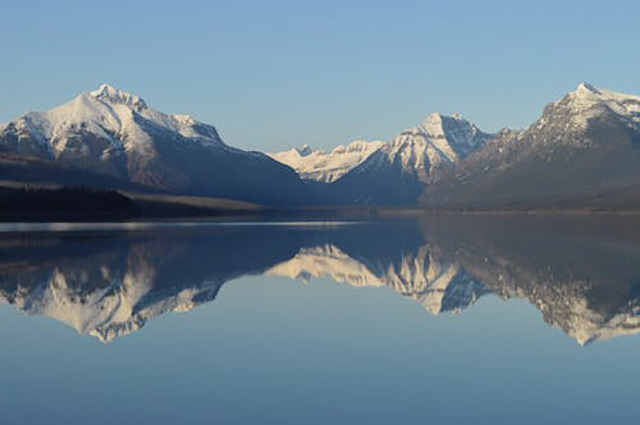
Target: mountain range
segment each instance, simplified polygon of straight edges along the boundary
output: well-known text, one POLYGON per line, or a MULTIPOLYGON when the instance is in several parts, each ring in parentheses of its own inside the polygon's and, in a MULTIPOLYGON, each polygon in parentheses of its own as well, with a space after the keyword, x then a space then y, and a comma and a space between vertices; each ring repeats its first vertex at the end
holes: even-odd
POLYGON ((139 97, 106 85, 77 97, 68 103, 46 112, 30 112, 8 124, 0 125, 0 180, 33 184, 78 184, 130 191, 233 199, 275 207, 336 205, 418 205, 431 209, 573 209, 635 209, 640 207, 640 199, 635 195, 640 186, 640 96, 617 93, 581 83, 576 90, 547 106, 538 120, 525 130, 505 129, 496 134, 486 133, 457 113, 448 117, 435 112, 389 141, 357 141, 337 147, 329 152, 314 150, 308 146, 277 153, 248 152, 224 144, 215 128, 185 115, 170 115, 152 109, 139 97))

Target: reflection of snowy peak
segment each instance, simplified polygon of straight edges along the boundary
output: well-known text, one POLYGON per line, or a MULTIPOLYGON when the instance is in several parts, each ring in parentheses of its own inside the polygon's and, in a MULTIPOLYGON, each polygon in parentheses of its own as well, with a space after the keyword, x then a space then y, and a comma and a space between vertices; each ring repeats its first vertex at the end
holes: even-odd
POLYGON ((546 272, 532 273, 518 268, 516 264, 500 265, 489 259, 483 266, 483 270, 479 270, 474 267, 469 267, 487 286, 493 293, 503 298, 524 298, 541 312, 546 324, 561 329, 564 333, 573 338, 581 345, 625 335, 632 335, 640 333, 640 303, 638 299, 632 299, 616 309, 603 309, 591 300, 590 296, 594 289, 594 283, 569 276, 559 276, 546 272))
POLYGON ((538 310, 547 324, 560 329, 581 344, 640 332, 640 235, 637 218, 628 217, 604 218, 595 216, 547 217, 487 217, 483 218, 440 220, 429 229, 433 239, 459 267, 485 284, 492 293, 504 299, 524 299, 538 310))
POLYGON ((462 312, 485 294, 492 293, 504 299, 524 299, 538 310, 547 324, 558 328, 581 344, 640 332, 640 233, 634 218, 619 217, 614 225, 601 227, 600 218, 568 219, 537 217, 448 216, 427 218, 418 226, 385 219, 368 225, 315 227, 297 226, 212 226, 128 235, 0 235, 0 301, 14 305, 27 314, 49 316, 105 341, 136 331, 151 319, 166 313, 186 311, 214 299, 224 282, 245 275, 269 274, 304 280, 322 277, 357 287, 386 287, 421 304, 429 313, 462 312))
MULTIPOLYGON (((157 287, 158 267, 153 263, 151 254, 139 248, 132 250, 126 259, 110 256, 102 256, 87 262, 57 266, 41 270, 37 275, 30 278, 28 287, 20 287, 21 281, 16 282, 19 289, 15 292, 7 292, 0 287, 0 302, 12 303, 26 313, 32 315, 46 315, 62 322, 74 328, 80 333, 94 336, 105 342, 131 333, 141 328, 148 320, 168 312, 185 312, 202 303, 213 299, 224 281, 218 279, 205 282, 197 282, 192 286, 186 285, 182 288, 165 291, 157 287)), ((3 285, 7 285, 8 281, 2 280, 3 285)))
POLYGON ((267 246, 261 240, 273 238, 274 232, 270 226, 249 231, 238 228, 193 232, 154 232, 153 236, 112 234, 81 236, 66 236, 48 235, 27 237, 27 242, 4 241, 0 234, 0 267, 0 301, 14 305, 27 314, 48 316, 68 324, 83 334, 90 334, 104 341, 136 331, 151 319, 169 312, 186 312, 215 298, 222 285, 229 280, 248 274, 259 273, 293 255, 292 243, 297 249, 297 239, 283 238, 280 244, 267 246), (247 255, 239 261, 238 250, 247 255))
MULTIPOLYGON (((94 336, 107 343, 116 337, 127 335, 140 329, 148 320, 168 312, 187 312, 199 304, 215 297, 219 287, 214 285, 210 288, 187 288, 163 300, 159 303, 147 306, 141 305, 144 298, 151 289, 149 281, 145 281, 144 277, 127 274, 123 282, 114 282, 112 286, 90 293, 81 299, 74 289, 67 286, 67 276, 55 269, 49 281, 43 281, 39 292, 30 294, 25 298, 17 297, 11 302, 29 315, 45 315, 60 321, 74 328, 80 333, 94 336), (208 299, 201 295, 210 292, 208 299)), ((6 302, 2 295, 0 293, 0 301, 6 302)))
POLYGON ((359 287, 368 286, 387 286, 404 296, 412 298, 422 304, 426 310, 433 314, 449 311, 459 312, 475 302, 479 297, 487 292, 482 284, 471 279, 468 275, 452 264, 444 264, 434 259, 433 254, 428 246, 423 246, 417 253, 406 253, 399 264, 390 263, 373 259, 369 262, 362 259, 356 260, 332 244, 318 247, 301 249, 295 257, 268 270, 268 274, 284 276, 294 279, 307 279, 327 276, 337 282, 359 287))
POLYGON ((292 167, 303 179, 329 183, 338 179, 355 167, 364 161, 384 144, 383 142, 374 141, 370 142, 366 141, 354 141, 345 146, 338 146, 328 153, 324 151, 311 149, 308 145, 304 145, 300 148, 295 148, 291 150, 268 155, 276 160, 292 167))
POLYGON ((337 282, 348 283, 353 286, 384 286, 379 278, 364 265, 350 257, 338 248, 331 245, 309 248, 303 248, 291 259, 275 266, 268 270, 267 274, 283 276, 293 279, 300 279, 306 281, 315 278, 326 276, 337 282))
POLYGON ((560 328, 567 334, 583 345, 596 341, 601 341, 622 336, 640 334, 640 306, 637 305, 637 301, 618 311, 612 316, 594 310, 590 307, 587 299, 579 297, 573 300, 564 300, 564 303, 570 302, 568 311, 555 311, 555 315, 551 317, 549 323, 560 328))

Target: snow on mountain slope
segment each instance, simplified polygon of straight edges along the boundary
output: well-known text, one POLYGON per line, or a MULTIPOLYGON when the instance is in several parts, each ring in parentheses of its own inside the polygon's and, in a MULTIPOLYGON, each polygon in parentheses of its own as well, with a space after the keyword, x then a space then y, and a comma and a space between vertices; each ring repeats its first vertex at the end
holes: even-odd
MULTIPOLYGON (((375 142, 355 141, 346 146, 339 146, 329 153, 313 150, 307 146, 269 155, 275 159, 294 168, 303 179, 328 183, 339 182, 336 190, 339 203, 389 203, 385 193, 399 191, 403 203, 415 203, 423 184, 431 183, 444 168, 455 165, 473 151, 479 148, 494 136, 483 132, 460 115, 444 116, 438 113, 434 113, 425 118, 421 124, 406 130, 389 142, 375 142), (402 185, 412 186, 409 190, 402 185), (402 192, 410 192, 405 196, 402 192)), ((398 193, 388 193, 395 204, 398 193)))
POLYGON ((330 183, 338 179, 368 158, 374 152, 384 145, 384 142, 378 141, 354 141, 345 146, 341 145, 335 148, 330 153, 320 150, 313 150, 307 145, 287 151, 267 154, 276 160, 292 167, 303 179, 316 181, 330 183))
POLYGON ((588 147, 593 145, 593 138, 586 134, 594 120, 610 119, 614 118, 620 122, 636 131, 640 130, 640 96, 613 92, 605 89, 597 88, 587 83, 580 83, 577 88, 560 99, 546 106, 541 117, 525 131, 519 134, 519 139, 529 139, 535 147, 539 145, 550 144, 555 146, 564 145, 579 147, 588 147))
POLYGON ((15 127, 19 139, 25 140, 30 137, 41 144, 54 159, 62 156, 66 151, 81 148, 72 143, 74 138, 80 133, 89 133, 110 142, 105 147, 104 155, 108 155, 110 151, 121 149, 132 150, 149 155, 157 155, 148 132, 143 123, 136 119, 141 117, 159 129, 180 134, 189 140, 220 147, 225 146, 220 139, 214 127, 203 124, 186 115, 169 115, 149 108, 141 98, 105 84, 90 93, 83 93, 66 104, 45 112, 29 112, 7 127, 15 127))
POLYGON ((460 115, 446 116, 435 113, 428 116, 420 125, 407 129, 380 149, 378 153, 352 172, 357 173, 375 171, 379 168, 393 166, 399 168, 403 174, 414 176, 424 182, 429 182, 441 167, 450 164, 454 164, 474 150, 481 146, 493 136, 483 132, 460 115))
MULTIPOLYGON (((627 117, 631 122, 640 123, 640 96, 614 92, 606 89, 598 88, 584 82, 579 84, 576 90, 568 95, 571 103, 570 106, 574 113, 573 117, 574 121, 586 127, 589 119, 597 115, 604 107, 623 117, 627 117)), ((559 104, 558 101, 553 104, 559 104)))

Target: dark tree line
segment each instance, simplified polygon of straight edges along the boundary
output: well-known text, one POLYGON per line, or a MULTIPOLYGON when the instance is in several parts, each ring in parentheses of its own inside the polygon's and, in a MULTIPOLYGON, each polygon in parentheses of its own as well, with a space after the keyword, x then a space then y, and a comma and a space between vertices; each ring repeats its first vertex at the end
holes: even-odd
POLYGON ((117 219, 137 217, 140 213, 139 208, 133 200, 117 191, 82 187, 66 187, 54 189, 26 187, 24 188, 0 188, 0 219, 16 221, 26 220, 61 219, 117 219))

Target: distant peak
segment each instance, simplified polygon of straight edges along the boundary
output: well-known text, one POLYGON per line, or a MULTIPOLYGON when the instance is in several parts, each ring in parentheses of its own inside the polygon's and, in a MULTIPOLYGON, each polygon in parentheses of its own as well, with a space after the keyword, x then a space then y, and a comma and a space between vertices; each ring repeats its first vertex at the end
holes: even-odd
POLYGON ((437 112, 433 113, 432 113, 425 118, 424 121, 424 122, 429 123, 441 123, 443 119, 443 115, 441 113, 437 112))
POLYGON ((89 93, 93 97, 109 103, 120 104, 124 104, 129 106, 135 110, 140 111, 147 108, 147 106, 144 100, 138 96, 118 89, 107 83, 103 84, 95 90, 89 93))
POLYGON ((313 149, 307 144, 303 144, 303 145, 295 149, 299 155, 303 157, 306 156, 311 155, 309 154, 313 153, 313 149))
POLYGON ((602 93, 597 88, 590 84, 585 82, 583 82, 578 85, 576 92, 578 94, 592 94, 599 95, 602 93))
POLYGON ((447 129, 472 126, 461 114, 457 113, 453 114, 450 116, 444 115, 440 113, 433 113, 429 115, 422 121, 421 126, 422 130, 432 135, 444 135, 447 129))
POLYGON ((440 113, 436 112, 429 115, 423 120, 423 123, 428 124, 441 124, 447 121, 453 120, 458 121, 466 121, 463 116, 459 113, 455 113, 450 116, 444 115, 440 113))
POLYGON ((109 84, 106 83, 101 85, 97 89, 91 92, 91 94, 97 97, 97 96, 104 95, 116 95, 118 91, 115 87, 109 84))

